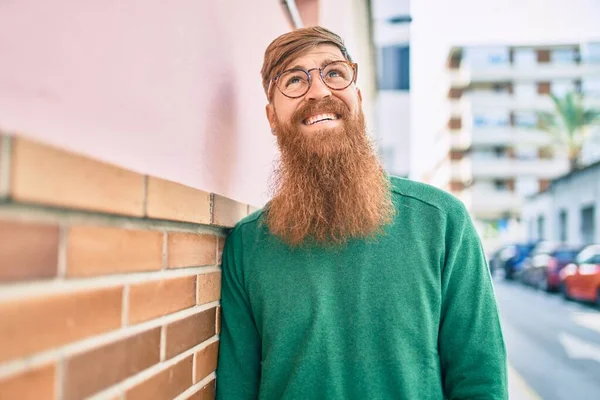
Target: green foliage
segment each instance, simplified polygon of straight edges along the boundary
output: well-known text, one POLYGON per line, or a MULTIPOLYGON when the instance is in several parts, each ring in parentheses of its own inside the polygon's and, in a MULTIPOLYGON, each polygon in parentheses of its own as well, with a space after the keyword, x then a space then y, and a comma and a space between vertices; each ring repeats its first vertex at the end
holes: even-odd
POLYGON ((584 98, 581 94, 573 92, 568 92, 564 97, 560 98, 550 93, 554 106, 553 112, 537 112, 539 128, 550 134, 557 143, 566 147, 572 169, 578 168, 580 154, 584 143, 589 137, 592 127, 596 125, 600 125, 600 110, 587 108, 584 103, 584 98))

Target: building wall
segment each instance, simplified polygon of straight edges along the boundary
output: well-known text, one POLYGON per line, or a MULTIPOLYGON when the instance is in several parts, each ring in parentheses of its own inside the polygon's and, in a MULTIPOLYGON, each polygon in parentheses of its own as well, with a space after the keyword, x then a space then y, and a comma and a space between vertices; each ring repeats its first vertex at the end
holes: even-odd
POLYGON ((408 20, 398 23, 391 23, 391 19, 410 16, 410 1, 374 0, 373 5, 373 16, 374 42, 378 49, 378 96, 376 108, 376 119, 375 132, 384 166, 388 172, 394 175, 405 177, 409 176, 410 160, 410 99, 409 82, 404 82, 405 77, 410 81, 410 66, 403 63, 410 59, 410 24, 408 20), (399 52, 400 48, 404 53, 401 58, 399 52))
POLYGON ((0 6, 0 53, 5 61, 0 64, 0 128, 7 132, 14 132, 134 170, 171 180, 257 205, 263 204, 267 197, 267 179, 276 151, 264 112, 266 102, 259 75, 265 48, 272 39, 291 28, 283 8, 279 3, 266 0, 243 2, 232 0, 205 2, 120 1, 80 2, 58 0, 42 3, 33 1, 5 2, 0 6), (256 15, 268 23, 257 23, 256 15))
POLYGON ((221 196, 112 165, 24 138, 0 136, 0 373, 0 397, 8 399, 41 399, 74 400, 100 394, 102 398, 133 399, 213 398, 219 329, 220 255, 227 230, 253 209, 221 196))
MULTIPOLYGON (((583 245, 587 244, 583 238, 581 230, 582 224, 581 209, 591 205, 595 205, 595 231, 594 242, 600 243, 600 168, 596 167, 590 170, 583 172, 569 178, 559 180, 546 192, 527 200, 523 206, 522 219, 528 226, 542 215, 545 221, 545 239, 559 241, 560 237, 559 224, 559 214, 561 210, 567 210, 567 242, 574 245, 583 245)), ((528 239, 533 240, 540 239, 535 229, 533 232, 528 231, 528 239)))
POLYGON ((363 109, 369 134, 372 135, 375 124, 374 109, 377 96, 375 74, 374 53, 372 38, 370 2, 366 0, 320 0, 319 17, 319 23, 342 37, 353 59, 359 64, 357 84, 361 91, 363 100, 363 109))
MULTIPOLYGON (((276 149, 263 111, 266 101, 259 76, 264 50, 271 40, 292 28, 281 4, 267 0, 203 2, 116 1, 77 3, 61 0, 50 3, 27 1, 0 4, 0 52, 5 60, 0 65, 0 398, 72 400, 95 396, 108 399, 213 399, 220 324, 220 255, 230 227, 268 199, 267 183, 276 149)), ((355 0, 350 8, 342 0, 299 1, 300 12, 309 20, 317 18, 345 38, 361 66, 360 81, 366 108, 373 100, 374 80, 369 41, 366 37, 368 1, 355 0), (347 14, 341 20, 335 10, 341 9, 347 14)))

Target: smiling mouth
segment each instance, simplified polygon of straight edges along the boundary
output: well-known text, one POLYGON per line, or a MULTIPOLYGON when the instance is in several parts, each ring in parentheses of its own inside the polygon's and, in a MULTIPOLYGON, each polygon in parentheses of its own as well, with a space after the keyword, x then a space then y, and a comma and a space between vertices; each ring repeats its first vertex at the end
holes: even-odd
POLYGON ((338 115, 331 113, 322 113, 324 114, 320 114, 309 117, 304 120, 303 119, 303 124, 308 126, 317 124, 322 122, 329 121, 337 120, 340 118, 338 115))

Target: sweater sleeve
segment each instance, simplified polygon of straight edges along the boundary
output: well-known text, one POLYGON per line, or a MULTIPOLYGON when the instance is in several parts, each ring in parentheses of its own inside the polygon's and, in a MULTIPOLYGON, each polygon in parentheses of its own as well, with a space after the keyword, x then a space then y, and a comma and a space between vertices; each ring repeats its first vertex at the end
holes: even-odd
POLYGON ((248 297, 243 284, 243 274, 241 268, 242 240, 239 230, 235 229, 226 240, 222 261, 222 280, 221 299, 222 315, 216 386, 216 400, 234 400, 257 399, 259 390, 260 378, 261 348, 261 340, 254 321, 248 297))
POLYGON ((442 305, 439 336, 439 351, 445 395, 449 399, 508 399, 506 353, 492 281, 479 237, 465 208, 460 204, 447 216, 446 249, 442 275, 442 305))

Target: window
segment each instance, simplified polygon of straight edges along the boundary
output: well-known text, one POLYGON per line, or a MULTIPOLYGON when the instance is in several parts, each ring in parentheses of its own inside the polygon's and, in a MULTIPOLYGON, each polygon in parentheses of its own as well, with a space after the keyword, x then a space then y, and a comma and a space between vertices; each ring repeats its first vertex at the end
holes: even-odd
POLYGON ((410 48, 406 45, 402 46, 391 46, 383 47, 381 51, 381 63, 379 88, 383 90, 410 90, 410 48))
POLYGON ((596 97, 600 97, 600 77, 589 77, 591 78, 582 79, 581 84, 581 90, 584 95, 596 97))
POLYGON ((564 97, 567 93, 571 91, 575 91, 576 87, 575 82, 570 80, 561 80, 557 81, 553 81, 551 84, 551 93, 559 97, 564 97))
POLYGON ((539 216, 537 220, 537 229, 538 239, 540 240, 544 240, 545 238, 544 232, 545 230, 545 220, 544 216, 539 216))
POLYGON ((505 127, 510 125, 510 115, 506 112, 492 113, 494 112, 486 112, 488 113, 473 115, 473 127, 505 127))
POLYGON ((581 46, 581 58, 584 63, 600 63, 600 43, 589 43, 581 46))
POLYGON ((537 90, 537 85, 534 83, 527 83, 519 82, 514 84, 514 96, 518 98, 525 99, 530 99, 534 98, 538 95, 537 90))
POLYGON ((559 213, 559 241, 564 242, 562 243, 567 242, 567 215, 568 215, 566 210, 561 210, 559 213))
POLYGON ((513 55, 513 64, 519 66, 533 66, 537 64, 537 55, 535 49, 515 49, 513 55))
POLYGON ((500 66, 509 64, 509 49, 503 46, 491 47, 484 46, 480 47, 465 48, 464 52, 464 61, 470 66, 476 66, 480 67, 487 66, 500 66))
POLYGON ((600 254, 600 246, 598 245, 593 245, 586 247, 578 254, 576 258, 576 262, 580 264, 583 263, 590 263, 597 260, 599 258, 597 258, 600 254))
POLYGON ((515 158, 522 160, 538 160, 538 146, 531 144, 519 144, 515 150, 515 158))
POLYGON ((583 243, 591 243, 594 241, 595 233, 595 207, 592 205, 581 209, 581 235, 583 243))
POLYGON ((573 49, 557 49, 551 51, 551 62, 559 64, 576 64, 576 51, 573 49))
POLYGON ((519 127, 530 128, 535 128, 538 122, 537 115, 533 112, 515 112, 515 125, 519 127))
POLYGON ((494 182, 495 190, 498 191, 506 191, 509 189, 508 184, 509 183, 505 180, 495 180, 494 182))
POLYGON ((535 231, 536 226, 535 228, 536 223, 535 219, 532 218, 528 223, 528 237, 532 240, 534 239, 535 231))

